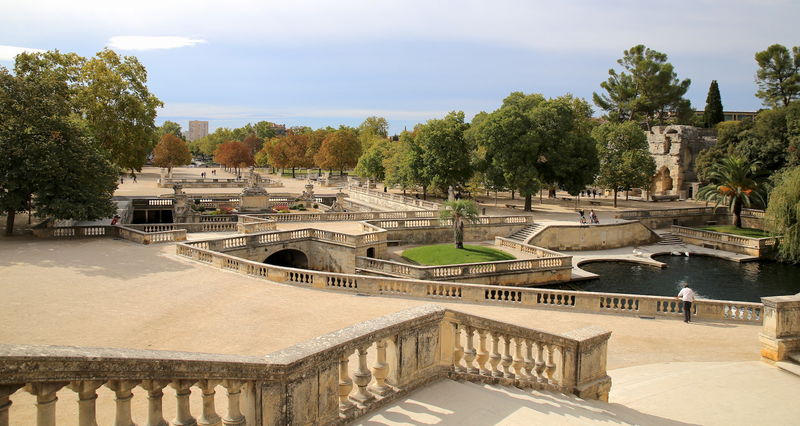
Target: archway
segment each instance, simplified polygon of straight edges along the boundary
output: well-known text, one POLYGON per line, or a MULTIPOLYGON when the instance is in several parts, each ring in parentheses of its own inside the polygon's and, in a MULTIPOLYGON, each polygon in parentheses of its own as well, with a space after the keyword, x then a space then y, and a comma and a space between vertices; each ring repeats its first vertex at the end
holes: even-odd
POLYGON ((263 263, 274 265, 303 269, 308 269, 308 259, 305 253, 301 251, 293 249, 284 249, 272 254, 265 259, 263 263))
POLYGON ((667 194, 673 187, 673 181, 669 169, 664 165, 655 176, 655 193, 659 195, 667 194))
POLYGON ((369 247, 366 252, 366 256, 370 258, 374 258, 375 256, 375 248, 373 247, 369 247))

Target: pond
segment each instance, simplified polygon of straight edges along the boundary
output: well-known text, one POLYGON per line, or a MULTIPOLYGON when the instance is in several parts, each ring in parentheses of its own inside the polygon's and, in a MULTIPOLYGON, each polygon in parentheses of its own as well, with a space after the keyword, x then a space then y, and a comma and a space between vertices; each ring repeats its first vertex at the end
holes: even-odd
POLYGON ((553 287, 586 291, 664 296, 675 296, 679 291, 681 281, 686 281, 702 298, 739 301, 760 302, 760 297, 797 294, 800 290, 800 266, 765 261, 738 263, 716 258, 701 256, 690 257, 665 255, 653 258, 668 265, 665 269, 626 262, 597 262, 580 265, 582 269, 600 275, 599 279, 574 282, 553 287))

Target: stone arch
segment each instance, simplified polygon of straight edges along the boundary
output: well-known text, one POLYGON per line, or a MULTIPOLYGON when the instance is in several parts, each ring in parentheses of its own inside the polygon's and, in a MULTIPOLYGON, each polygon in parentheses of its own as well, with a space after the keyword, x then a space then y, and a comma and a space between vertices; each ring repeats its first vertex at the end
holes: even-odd
POLYGON ((366 257, 373 258, 375 258, 375 248, 373 247, 369 247, 366 251, 366 257))
POLYGON ((655 177, 655 193, 659 195, 668 194, 673 188, 673 179, 670 172, 669 168, 666 166, 662 166, 656 174, 655 177))
POLYGON ((265 259, 263 263, 274 265, 303 269, 308 269, 308 258, 306 254, 299 250, 291 249, 283 249, 272 254, 265 259))

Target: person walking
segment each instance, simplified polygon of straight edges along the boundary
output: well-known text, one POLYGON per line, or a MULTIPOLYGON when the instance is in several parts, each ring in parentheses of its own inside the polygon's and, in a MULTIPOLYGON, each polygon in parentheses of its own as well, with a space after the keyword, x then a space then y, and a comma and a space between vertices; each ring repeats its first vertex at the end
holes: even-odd
POLYGON ((586 220, 585 213, 583 209, 579 209, 581 210, 578 210, 580 224, 586 224, 586 220))
POLYGON ((589 214, 590 222, 593 224, 599 224, 599 221, 596 214, 593 209, 591 209, 589 214))
POLYGON ((681 285, 682 288, 676 297, 677 299, 681 299, 683 303, 684 318, 684 322, 687 323, 691 322, 691 308, 696 296, 695 292, 690 288, 686 282, 682 282, 681 285))

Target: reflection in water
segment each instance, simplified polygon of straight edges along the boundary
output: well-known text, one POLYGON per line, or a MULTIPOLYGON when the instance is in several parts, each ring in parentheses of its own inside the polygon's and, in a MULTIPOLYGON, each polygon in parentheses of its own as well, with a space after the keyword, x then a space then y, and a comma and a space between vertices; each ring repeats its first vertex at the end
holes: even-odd
POLYGON ((665 296, 675 296, 680 289, 681 282, 686 281, 702 298, 743 301, 759 302, 761 297, 794 294, 800 292, 800 266, 769 262, 754 262, 738 263, 715 258, 699 256, 656 256, 656 259, 667 264, 667 268, 663 269, 644 265, 622 262, 600 262, 581 265, 581 268, 599 275, 599 279, 547 287, 578 289, 588 291, 665 296))

